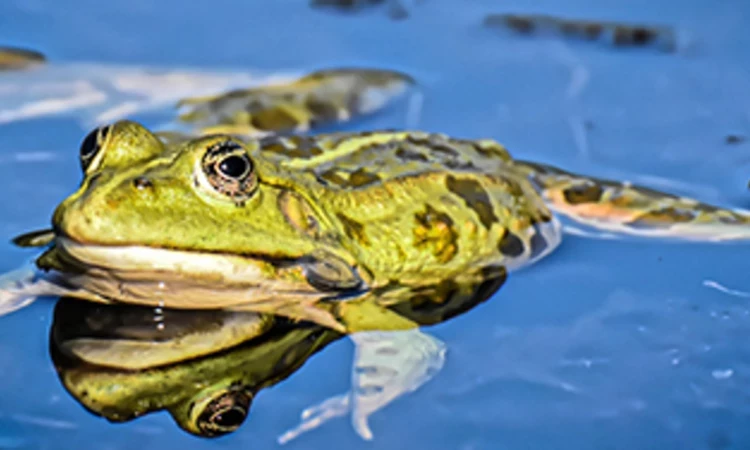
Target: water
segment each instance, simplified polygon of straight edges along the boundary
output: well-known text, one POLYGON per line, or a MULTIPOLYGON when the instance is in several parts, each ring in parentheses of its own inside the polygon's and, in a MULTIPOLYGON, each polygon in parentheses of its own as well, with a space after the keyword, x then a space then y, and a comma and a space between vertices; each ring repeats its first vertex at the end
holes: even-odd
MULTIPOLYGON (((186 68, 219 73, 294 72, 339 65, 372 65, 404 70, 420 80, 425 97, 414 126, 464 137, 495 137, 516 156, 557 164, 569 170, 634 181, 726 205, 747 206, 748 143, 725 144, 727 134, 750 135, 750 64, 745 1, 628 1, 512 2, 427 0, 414 4, 408 20, 392 21, 383 7, 355 15, 328 14, 308 9, 305 1, 249 2, 227 1, 185 2, 7 0, 0 5, 2 43, 23 45, 46 52, 56 70, 81 62, 134 67, 186 68), (511 38, 480 28, 484 15, 491 12, 543 12, 671 24, 686 34, 687 46, 678 54, 628 50, 552 40, 511 38)), ((345 419, 334 420, 286 445, 290 448, 335 448, 549 449, 741 449, 749 446, 750 312, 742 257, 749 245, 685 244, 569 237, 552 256, 514 275, 493 299, 460 317, 426 330, 447 344, 448 356, 443 371, 418 391, 399 399, 371 418, 375 441, 363 443, 345 419)), ((180 431, 165 412, 113 425, 88 413, 63 390, 50 361, 48 346, 53 301, 41 301, 2 320, 0 339, 0 448, 271 448, 304 408, 348 389, 353 346, 350 340, 339 340, 309 360, 299 372, 256 398, 249 419, 238 432, 218 440, 202 440, 180 431)), ((85 108, 74 113, 4 122, 0 136, 0 235, 7 237, 48 224, 50 211, 79 181, 76 147, 98 111, 85 108)), ((406 114, 396 111, 351 125, 355 129, 406 126, 406 114)), ((11 270, 32 254, 1 244, 0 271, 11 270)), ((145 113, 141 117, 157 122, 163 118, 145 113)))

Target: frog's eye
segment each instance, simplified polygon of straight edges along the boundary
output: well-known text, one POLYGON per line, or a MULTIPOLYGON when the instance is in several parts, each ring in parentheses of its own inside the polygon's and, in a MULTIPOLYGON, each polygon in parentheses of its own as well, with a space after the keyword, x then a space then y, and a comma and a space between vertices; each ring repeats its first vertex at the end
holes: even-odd
POLYGON ((218 436, 235 431, 244 421, 248 414, 251 403, 251 397, 247 392, 236 390, 230 390, 217 392, 218 395, 207 402, 201 411, 194 411, 193 414, 197 416, 196 425, 198 429, 203 436, 212 437, 218 436))
POLYGON ((79 151, 82 170, 86 171, 89 166, 100 150, 104 142, 110 131, 111 126, 102 126, 91 131, 83 140, 80 146, 80 150, 79 151))
POLYGON ((227 196, 240 205, 250 198, 257 188, 257 177, 253 164, 246 151, 240 144, 230 141, 225 141, 213 145, 208 148, 202 160, 202 169, 207 180, 212 189, 219 193, 227 196))

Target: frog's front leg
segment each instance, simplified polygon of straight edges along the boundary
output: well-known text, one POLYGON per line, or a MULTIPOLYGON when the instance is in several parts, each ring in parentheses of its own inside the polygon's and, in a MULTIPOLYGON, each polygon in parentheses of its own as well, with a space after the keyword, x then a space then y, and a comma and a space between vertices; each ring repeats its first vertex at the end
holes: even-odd
POLYGON ((369 416, 404 394, 416 390, 432 378, 444 366, 446 346, 437 339, 420 331, 417 324, 370 300, 356 300, 339 304, 336 315, 352 334, 350 336, 356 347, 351 376, 351 391, 328 399, 307 409, 301 415, 302 421, 298 426, 279 437, 279 443, 286 443, 306 431, 316 428, 332 418, 350 414, 353 427, 363 439, 370 440, 373 436, 368 424, 369 416))
POLYGON ((0 316, 6 315, 29 305, 35 301, 37 297, 48 296, 61 296, 71 293, 72 290, 54 282, 54 280, 44 276, 36 267, 33 261, 31 261, 10 272, 0 275, 0 316))
POLYGON ((524 161, 516 161, 515 166, 525 174, 538 189, 550 209, 579 223, 603 230, 632 235, 650 237, 663 237, 697 241, 721 241, 750 239, 750 211, 723 208, 703 203, 695 199, 678 196, 625 182, 606 180, 570 173, 548 165, 524 161))

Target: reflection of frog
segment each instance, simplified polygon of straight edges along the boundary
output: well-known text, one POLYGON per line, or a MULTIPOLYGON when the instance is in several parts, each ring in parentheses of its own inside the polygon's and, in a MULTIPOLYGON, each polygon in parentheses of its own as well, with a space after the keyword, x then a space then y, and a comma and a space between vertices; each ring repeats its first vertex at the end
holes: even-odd
POLYGON ((249 411, 252 399, 262 389, 277 383, 298 369, 308 357, 342 335, 331 330, 315 325, 279 326, 263 331, 257 327, 261 317, 254 313, 209 311, 197 312, 164 310, 165 329, 177 334, 166 336, 154 326, 153 308, 126 306, 105 306, 63 299, 56 307, 51 340, 51 353, 63 384, 87 409, 112 421, 127 421, 151 411, 167 409, 180 426, 188 432, 208 437, 221 435, 234 430, 241 425, 249 411), (178 342, 181 337, 218 345, 211 354, 195 356, 193 343, 178 342), (225 339, 243 338, 226 349, 225 339), (151 362, 147 365, 144 361, 144 354, 151 362))
MULTIPOLYGON (((260 390, 278 383, 300 368, 310 356, 341 336, 335 331, 309 323, 294 324, 289 321, 249 312, 160 310, 156 316, 153 308, 139 306, 105 305, 62 299, 56 307, 51 333, 50 350, 62 382, 71 394, 89 410, 112 421, 126 421, 150 412, 166 409, 184 430, 209 438, 233 431, 243 422, 249 411, 251 402, 260 390)), ((315 410, 320 416, 307 418, 300 428, 284 435, 281 439, 286 440, 331 418, 351 410, 355 427, 367 438, 367 417, 403 393, 414 389, 429 379, 442 362, 443 345, 414 330, 411 334, 354 334, 358 347, 354 368, 352 392, 328 401, 315 410)), ((423 326, 441 322, 465 311, 488 298, 505 278, 501 277, 493 283, 462 287, 447 299, 444 290, 436 289, 441 295, 416 297, 397 306, 399 314, 423 326)), ((377 313, 364 319, 350 315, 347 320, 391 319, 377 313)))
POLYGON ((513 159, 501 145, 491 140, 471 141, 418 132, 337 133, 312 137, 272 136, 260 139, 243 137, 282 130, 303 131, 320 124, 347 119, 380 108, 413 83, 408 77, 391 71, 335 70, 315 73, 290 84, 232 92, 213 98, 185 99, 181 122, 198 128, 198 138, 175 132, 156 134, 131 121, 98 128, 85 138, 80 148, 84 178, 78 190, 59 205, 53 217, 53 230, 29 234, 16 239, 23 245, 53 245, 37 262, 42 269, 53 269, 70 295, 97 301, 116 301, 174 308, 226 308, 268 312, 311 321, 343 331, 341 323, 319 301, 377 297, 382 304, 392 304, 442 282, 473 283, 505 267, 511 270, 538 260, 559 245, 561 232, 553 211, 596 227, 639 235, 702 239, 748 238, 748 216, 632 185, 574 175, 548 166, 513 159))

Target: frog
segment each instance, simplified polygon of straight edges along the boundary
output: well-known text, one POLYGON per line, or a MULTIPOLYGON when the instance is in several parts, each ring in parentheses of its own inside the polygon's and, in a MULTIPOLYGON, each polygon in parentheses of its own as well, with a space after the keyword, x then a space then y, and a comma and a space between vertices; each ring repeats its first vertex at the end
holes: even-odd
MULTIPOLYGON (((156 312, 150 307, 124 304, 106 305, 63 297, 56 305, 50 330, 49 352, 63 387, 87 410, 112 422, 125 422, 166 409, 183 431, 204 438, 215 438, 237 431, 250 413, 252 402, 260 392, 281 382, 301 368, 308 359, 345 335, 311 322, 295 322, 270 315, 244 311, 163 309, 156 312)), ((368 417, 396 398, 420 385, 439 367, 440 362, 425 357, 425 349, 445 350, 439 343, 424 339, 424 345, 415 347, 412 340, 426 337, 412 333, 399 335, 399 340, 378 338, 369 345, 362 345, 351 374, 353 386, 350 391, 303 412, 301 425, 282 433, 277 441, 285 443, 335 417, 351 411, 355 430, 369 434, 368 417)), ((468 311, 487 300, 495 290, 484 284, 456 290, 447 298, 448 289, 435 291, 431 298, 421 295, 400 303, 397 313, 423 326, 442 323, 468 311)), ((367 320, 393 320, 375 311, 367 320)))
MULTIPOLYGON (((407 335, 409 342, 432 342, 419 329, 423 324, 402 314, 414 304, 429 305, 447 301, 471 285, 491 295, 503 285, 507 274, 533 265, 557 250, 563 239, 562 220, 616 234, 698 241, 730 241, 750 238, 750 214, 628 183, 577 174, 544 163, 515 158, 497 140, 460 138, 434 132, 402 130, 342 131, 324 129, 385 109, 417 84, 412 77, 396 71, 348 68, 317 71, 291 82, 183 100, 174 126, 152 131, 138 122, 124 120, 94 128, 81 142, 79 156, 83 178, 77 190, 59 204, 52 216, 52 227, 23 234, 13 241, 20 246, 46 248, 35 261, 35 269, 5 279, 0 299, 6 312, 26 304, 39 295, 67 296, 85 301, 176 309, 249 312, 318 325, 353 338, 361 355, 381 340, 407 335)), ((345 397, 321 405, 322 416, 334 415, 347 401, 345 397)), ((441 346, 418 343, 442 360, 441 346)), ((360 425, 359 435, 371 439, 371 431, 360 425)))
POLYGON ((20 235, 13 241, 20 246, 48 246, 35 265, 53 275, 34 289, 27 286, 12 292, 61 293, 98 302, 122 302, 164 307, 248 310, 310 321, 345 332, 339 317, 321 303, 352 305, 360 298, 376 297, 385 306, 449 279, 463 285, 497 277, 499 271, 512 271, 532 264, 554 251, 563 239, 559 216, 599 230, 639 236, 717 241, 749 238, 750 215, 743 211, 727 209, 637 185, 576 174, 546 164, 513 158, 503 145, 491 139, 462 139, 431 132, 390 130, 309 134, 310 129, 376 112, 414 86, 416 80, 401 72, 372 69, 329 69, 313 73, 291 82, 181 101, 179 122, 195 131, 151 131, 139 123, 125 120, 96 128, 84 138, 79 149, 83 179, 77 191, 61 202, 53 213, 52 228, 20 235))

